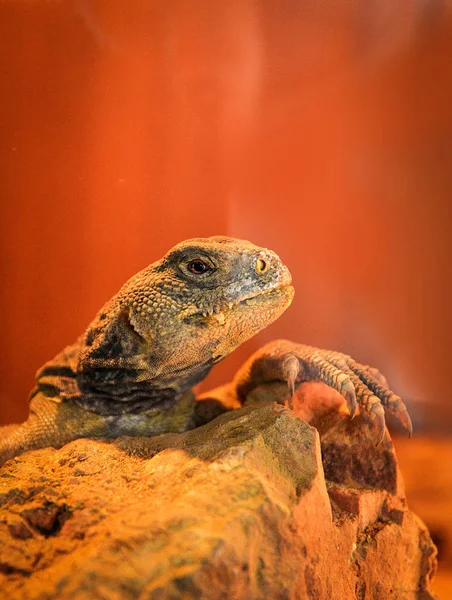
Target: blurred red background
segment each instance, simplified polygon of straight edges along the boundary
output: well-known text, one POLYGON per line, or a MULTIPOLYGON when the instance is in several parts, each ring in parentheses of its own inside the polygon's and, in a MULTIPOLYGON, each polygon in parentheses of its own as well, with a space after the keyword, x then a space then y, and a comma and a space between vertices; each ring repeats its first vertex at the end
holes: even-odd
POLYGON ((1 257, 1 308, 0 421, 24 420, 35 370, 81 333, 99 308, 127 278, 184 238, 221 234, 243 237, 276 250, 291 268, 297 292, 292 308, 273 326, 239 350, 209 376, 209 386, 224 381, 250 352, 266 340, 280 336, 349 353, 362 362, 378 366, 409 405, 418 430, 451 431, 452 422, 449 343, 451 326, 450 227, 452 176, 452 14, 446 3, 409 0, 339 2, 244 0, 221 3, 183 0, 114 2, 95 0, 43 1, 5 1, 0 4, 2 212, 0 231, 1 257))
MULTIPOLYGON (((6 0, 0 4, 1 132, 0 313, 0 424, 26 419, 28 394, 36 369, 82 332, 99 308, 130 276, 184 238, 222 234, 245 238, 276 250, 291 268, 297 292, 293 305, 278 322, 246 344, 211 373, 206 388, 226 381, 244 358, 267 339, 283 337, 352 354, 358 361, 379 367, 408 404, 418 437, 398 449, 413 505, 432 528, 444 565, 452 565, 452 524, 446 525, 451 500, 444 474, 450 473, 450 453, 437 435, 452 433, 451 370, 449 348, 451 334, 452 50, 452 10, 446 1, 404 0, 323 0, 252 0, 212 1, 6 0), (434 436, 423 442, 422 431, 434 436)), ((440 584, 450 591, 451 575, 440 584)))

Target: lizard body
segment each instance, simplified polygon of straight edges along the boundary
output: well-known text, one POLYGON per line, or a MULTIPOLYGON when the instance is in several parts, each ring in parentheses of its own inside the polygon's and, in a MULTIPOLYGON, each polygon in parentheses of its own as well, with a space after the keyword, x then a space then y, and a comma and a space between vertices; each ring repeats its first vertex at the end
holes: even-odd
MULTIPOLYGON (((172 431, 182 431, 199 424, 196 400, 191 388, 204 378, 213 366, 245 341, 279 317, 290 304, 294 294, 289 270, 274 252, 234 238, 217 236, 189 240, 178 244, 160 260, 150 265, 130 279, 111 300, 104 305, 82 336, 39 370, 36 377, 36 385, 30 396, 30 416, 23 425, 0 429, 0 463, 27 450, 48 446, 59 447, 78 437, 114 438, 122 435, 149 436, 172 431)), ((409 416, 400 398, 391 392, 384 378, 374 369, 360 365, 344 354, 322 350, 285 341, 276 341, 267 345, 248 360, 230 384, 216 394, 207 394, 226 409, 239 406, 253 389, 265 382, 286 380, 292 393, 299 381, 322 381, 338 390, 345 398, 352 416, 357 402, 372 417, 382 437, 385 427, 383 405, 397 414, 411 433, 409 416)))

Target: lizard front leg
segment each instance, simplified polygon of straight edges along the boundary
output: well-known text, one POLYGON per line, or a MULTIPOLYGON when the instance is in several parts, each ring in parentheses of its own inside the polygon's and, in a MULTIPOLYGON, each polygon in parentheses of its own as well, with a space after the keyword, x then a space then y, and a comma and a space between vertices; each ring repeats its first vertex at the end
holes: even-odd
POLYGON ((277 381, 286 381, 292 396, 298 383, 305 382, 322 382, 336 390, 345 398, 351 417, 355 414, 356 406, 369 415, 376 426, 379 444, 385 434, 385 409, 394 414, 401 422, 411 437, 412 429, 411 419, 401 398, 391 391, 385 379, 378 370, 358 363, 349 356, 339 352, 324 350, 283 340, 279 340, 267 344, 250 357, 238 372, 233 381, 233 386, 239 399, 243 402, 253 389, 262 384, 277 381))
POLYGON ((0 466, 9 459, 31 450, 47 447, 60 448, 70 442, 79 438, 93 438, 109 440, 124 436, 137 437, 149 437, 171 432, 181 432, 195 426, 195 401, 193 395, 191 391, 180 395, 172 405, 150 407, 136 414, 106 415, 87 410, 68 398, 63 400, 58 397, 50 398, 39 392, 30 402, 30 413, 26 422, 19 425, 9 425, 0 429, 0 466))
POLYGON ((71 401, 62 401, 58 399, 49 399, 42 394, 38 394, 30 401, 30 413, 27 421, 22 424, 14 426, 10 425, 0 428, 0 466, 9 459, 30 450, 51 446, 55 448, 59 448, 71 441, 81 437, 102 437, 108 435, 108 424, 102 416, 86 411, 71 401))

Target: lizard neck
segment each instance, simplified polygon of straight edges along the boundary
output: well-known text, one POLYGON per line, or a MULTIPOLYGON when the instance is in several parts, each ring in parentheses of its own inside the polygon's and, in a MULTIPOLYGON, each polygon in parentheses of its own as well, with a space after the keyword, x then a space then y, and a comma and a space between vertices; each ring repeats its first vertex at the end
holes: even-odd
POLYGON ((130 322, 128 312, 118 307, 107 306, 95 319, 81 340, 79 355, 75 370, 75 377, 80 394, 75 400, 86 409, 105 415, 136 414, 153 407, 167 408, 180 401, 181 397, 206 376, 213 365, 213 359, 209 359, 204 363, 168 369, 166 359, 159 350, 159 345, 150 343, 133 328, 130 322), (108 318, 102 318, 105 313, 108 318))

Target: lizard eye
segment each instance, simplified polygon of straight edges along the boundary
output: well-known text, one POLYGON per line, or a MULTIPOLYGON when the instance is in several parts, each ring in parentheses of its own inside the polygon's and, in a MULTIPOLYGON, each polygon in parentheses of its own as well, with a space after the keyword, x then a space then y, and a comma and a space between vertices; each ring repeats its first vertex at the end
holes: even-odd
POLYGON ((187 265, 187 269, 192 273, 196 275, 201 275, 205 273, 209 270, 210 270, 210 266, 207 263, 200 259, 192 259, 187 265))

